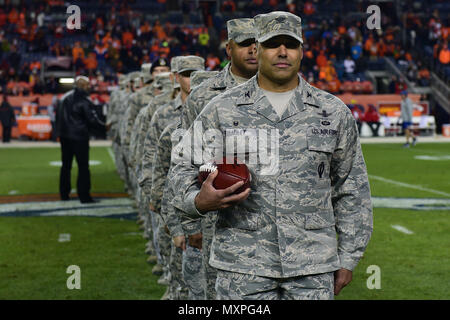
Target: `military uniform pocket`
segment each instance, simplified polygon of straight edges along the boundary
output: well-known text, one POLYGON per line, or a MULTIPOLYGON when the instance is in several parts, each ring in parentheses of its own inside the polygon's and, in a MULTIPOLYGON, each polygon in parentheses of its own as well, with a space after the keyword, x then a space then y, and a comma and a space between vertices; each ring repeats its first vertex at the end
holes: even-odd
POLYGON ((335 221, 333 212, 321 211, 323 212, 312 213, 306 214, 305 217, 305 229, 308 230, 313 230, 320 229, 333 226, 335 225, 335 221))
POLYGON ((337 139, 337 135, 338 131, 332 128, 328 129, 319 128, 313 127, 309 127, 307 130, 307 142, 308 150, 329 153, 333 153, 336 145, 337 139))

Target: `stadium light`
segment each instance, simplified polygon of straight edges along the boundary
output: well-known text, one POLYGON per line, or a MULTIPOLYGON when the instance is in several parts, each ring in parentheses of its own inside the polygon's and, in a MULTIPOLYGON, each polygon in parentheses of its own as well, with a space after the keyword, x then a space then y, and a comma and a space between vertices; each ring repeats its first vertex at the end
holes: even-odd
POLYGON ((74 79, 72 78, 60 78, 59 81, 60 84, 72 84, 74 83, 74 79))

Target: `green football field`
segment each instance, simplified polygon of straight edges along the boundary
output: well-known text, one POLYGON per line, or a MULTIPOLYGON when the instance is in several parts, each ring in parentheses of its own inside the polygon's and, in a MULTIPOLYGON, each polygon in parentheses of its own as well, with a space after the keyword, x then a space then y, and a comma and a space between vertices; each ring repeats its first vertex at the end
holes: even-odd
MULTIPOLYGON (((425 143, 409 149, 403 149, 400 144, 363 144, 363 150, 368 170, 374 206, 374 232, 364 256, 354 271, 352 283, 344 289, 335 299, 450 299, 450 236, 450 143, 425 143)), ((0 203, 0 299, 159 299, 165 290, 164 286, 158 285, 144 254, 146 240, 142 237, 135 220, 123 218, 67 216, 42 216, 42 210, 13 210, 0 203), (65 272, 71 264, 80 267, 81 289, 68 290, 67 281, 71 274, 65 272), (57 241, 61 234, 70 234, 70 241, 57 241)), ((59 148, 1 148, 0 153, 0 199, 10 199, 20 195, 57 194, 59 169, 56 162, 60 160, 59 148)), ((93 162, 91 166, 92 192, 97 193, 124 193, 123 185, 116 172, 109 147, 91 147, 90 158, 93 162)), ((74 162, 72 188, 76 185, 76 166, 74 162)))

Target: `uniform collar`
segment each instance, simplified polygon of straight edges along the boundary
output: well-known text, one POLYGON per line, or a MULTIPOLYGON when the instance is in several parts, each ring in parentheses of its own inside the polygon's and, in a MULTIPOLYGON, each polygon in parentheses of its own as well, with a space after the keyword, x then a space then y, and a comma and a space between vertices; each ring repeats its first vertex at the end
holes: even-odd
POLYGON ((227 65, 218 75, 213 78, 213 81, 211 87, 214 90, 225 90, 232 87, 236 86, 236 81, 232 75, 231 72, 231 62, 227 64, 227 65))
POLYGON ((181 97, 181 92, 180 94, 179 92, 174 100, 174 108, 176 109, 180 109, 183 105, 183 103, 181 97))
POLYGON ((273 122, 279 122, 291 117, 300 112, 304 111, 306 107, 303 102, 308 100, 312 94, 307 94, 306 91, 312 91, 305 87, 306 81, 299 77, 299 84, 295 90, 293 97, 291 98, 285 111, 281 117, 279 117, 274 108, 270 103, 263 91, 259 86, 257 82, 257 78, 258 74, 256 74, 248 83, 243 94, 238 98, 237 105, 239 106, 243 106, 247 105, 266 118, 273 122))

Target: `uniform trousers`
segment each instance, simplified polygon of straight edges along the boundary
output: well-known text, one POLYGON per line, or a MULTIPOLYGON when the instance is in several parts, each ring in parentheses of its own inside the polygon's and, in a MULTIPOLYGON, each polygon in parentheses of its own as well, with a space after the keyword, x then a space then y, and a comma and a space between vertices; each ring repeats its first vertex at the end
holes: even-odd
POLYGON ((77 188, 77 192, 80 200, 89 200, 91 196, 90 195, 91 182, 90 182, 89 159, 89 140, 75 140, 64 138, 60 139, 61 144, 62 166, 60 172, 60 181, 59 190, 61 199, 68 199, 71 189, 71 173, 73 157, 75 156, 78 167, 77 188))
POLYGON ((219 300, 334 300, 334 272, 301 276, 286 278, 272 278, 226 271, 222 270, 218 270, 216 284, 216 299, 219 300))

